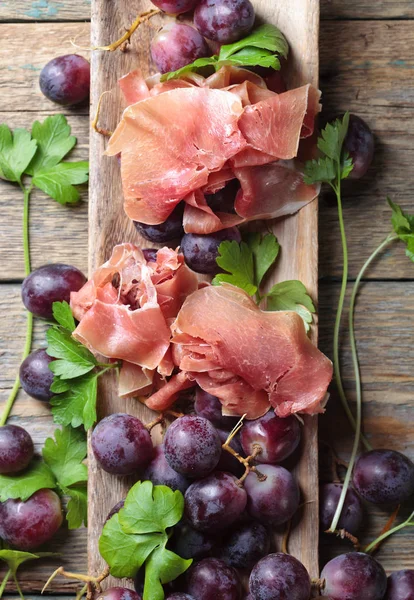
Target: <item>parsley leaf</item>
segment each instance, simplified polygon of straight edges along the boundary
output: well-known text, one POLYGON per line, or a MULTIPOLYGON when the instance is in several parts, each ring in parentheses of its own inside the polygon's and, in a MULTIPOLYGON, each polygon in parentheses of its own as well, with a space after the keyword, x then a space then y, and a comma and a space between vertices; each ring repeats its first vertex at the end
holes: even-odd
POLYGON ((276 260, 280 250, 280 246, 275 236, 269 233, 262 238, 259 233, 249 233, 246 237, 246 241, 253 255, 255 278, 256 287, 259 287, 266 273, 276 260))
POLYGON ((100 373, 93 373, 70 381, 74 384, 70 389, 51 398, 52 412, 56 423, 66 426, 70 425, 75 428, 83 425, 87 431, 96 421, 97 417, 96 410, 97 388, 97 380, 100 373))
POLYGON ((244 290, 250 295, 256 294, 257 288, 254 282, 254 268, 253 255, 248 245, 242 241, 239 245, 235 240, 231 241, 225 241, 221 243, 218 249, 219 255, 216 260, 217 264, 224 270, 231 274, 219 274, 215 276, 212 282, 213 285, 218 285, 222 283, 229 283, 238 287, 244 290))
POLYGON ((52 357, 59 359, 51 362, 49 367, 55 375, 57 375, 62 379, 69 379, 76 378, 89 372, 96 366, 97 362, 95 358, 88 349, 73 338, 70 331, 58 326, 52 326, 47 332, 46 336, 48 341, 47 354, 52 357))
POLYGON ((56 488, 56 482, 52 470, 43 462, 35 459, 27 469, 17 475, 0 475, 0 501, 3 502, 10 498, 15 499, 19 498, 23 501, 27 500, 37 491, 44 488, 52 489, 56 488))
POLYGON ((76 486, 68 488, 63 487, 61 488, 63 493, 70 498, 68 502, 66 516, 69 529, 77 529, 83 525, 87 526, 87 490, 86 485, 82 486, 76 486))
POLYGON ((64 115, 58 114, 46 118, 42 123, 35 121, 32 127, 32 137, 37 143, 37 151, 25 172, 32 176, 43 169, 47 169, 56 165, 61 161, 76 144, 76 137, 71 135, 71 129, 64 115))
POLYGON ((75 321, 70 308, 69 304, 65 301, 61 302, 54 302, 52 308, 54 317, 58 324, 72 333, 76 327, 75 321))
POLYGON ((48 168, 36 172, 32 180, 34 185, 61 204, 74 203, 78 202, 80 198, 79 190, 74 186, 88 181, 89 162, 85 161, 77 162, 64 162, 48 168))
POLYGON ((17 129, 12 132, 6 124, 0 124, 0 178, 13 182, 20 183, 22 176, 36 152, 37 146, 36 141, 31 139, 30 133, 24 129, 17 129))
POLYGON ((186 571, 192 564, 192 559, 186 560, 166 548, 166 542, 169 540, 165 540, 163 544, 155 549, 150 555, 146 563, 145 581, 144 586, 143 600, 164 600, 164 592, 162 586, 174 580, 186 571))
POLYGON ((411 215, 404 213, 400 206, 392 202, 390 198, 387 198, 388 203, 392 210, 392 216, 391 220, 394 231, 398 236, 400 240, 406 244, 406 255, 410 260, 414 262, 414 215, 411 215))
POLYGON ((269 24, 264 24, 255 29, 255 30, 246 37, 231 44, 221 46, 220 50, 219 59, 224 60, 230 57, 241 50, 247 47, 254 47, 260 49, 267 50, 279 54, 285 58, 287 58, 289 50, 289 47, 286 39, 279 29, 273 25, 269 24))
POLYGON ((87 446, 84 433, 71 427, 67 427, 61 430, 57 429, 54 434, 54 438, 48 438, 45 442, 44 447, 42 452, 44 461, 50 468, 61 486, 68 487, 74 484, 87 481, 87 467, 82 461, 86 458, 87 450, 87 446))
POLYGON ((315 307, 310 297, 307 293, 305 286, 299 280, 292 280, 279 283, 273 286, 267 295, 267 309, 273 311, 295 311, 301 316, 304 321, 306 330, 309 331, 309 326, 312 321, 312 313, 315 313, 315 307))

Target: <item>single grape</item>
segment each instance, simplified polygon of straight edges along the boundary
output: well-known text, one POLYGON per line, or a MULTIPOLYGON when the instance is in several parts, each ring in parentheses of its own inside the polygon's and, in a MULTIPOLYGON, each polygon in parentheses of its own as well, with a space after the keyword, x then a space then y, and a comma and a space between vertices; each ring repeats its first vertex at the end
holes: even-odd
POLYGON ((194 405, 194 409, 197 415, 210 421, 215 427, 227 429, 231 429, 236 425, 240 418, 236 417, 225 416, 221 413, 223 407, 219 399, 198 387, 196 391, 196 397, 194 405))
POLYGON ((260 447, 261 451, 256 457, 256 461, 260 463, 275 464, 284 460, 293 453, 300 443, 301 435, 301 428, 298 419, 293 415, 283 418, 276 416, 273 410, 269 410, 265 415, 258 419, 246 422, 241 431, 241 441, 244 452, 249 455, 253 454, 256 445, 260 447))
POLYGON ((184 494, 191 482, 181 474, 171 468, 166 459, 164 453, 164 449, 163 445, 155 446, 154 453, 154 457, 147 467, 142 476, 143 480, 150 480, 155 485, 164 485, 169 487, 174 490, 179 490, 184 494))
POLYGON ((190 268, 196 272, 207 274, 217 274, 220 270, 216 262, 218 255, 218 248, 223 241, 230 241, 234 240, 239 243, 242 239, 239 231, 236 227, 232 227, 207 235, 196 234, 188 233, 184 235, 181 241, 181 250, 184 255, 185 261, 190 268))
POLYGON ((70 292, 77 291, 85 284, 87 280, 83 273, 75 267, 63 264, 56 263, 42 266, 34 271, 24 279, 21 290, 22 300, 24 305, 28 311, 32 312, 35 316, 47 319, 52 319, 53 315, 52 306, 54 302, 61 301, 70 302, 70 292))
POLYGON ((105 521, 106 522, 113 516, 119 512, 124 506, 125 502, 125 500, 121 500, 113 506, 113 507, 108 514, 105 521))
POLYGON ((92 434, 92 447, 96 460, 105 471, 118 475, 130 475, 147 466, 153 456, 154 451, 150 435, 140 420, 128 414, 116 413, 102 419, 95 428, 92 434))
POLYGON ((187 12, 192 11, 199 1, 200 0, 152 0, 153 4, 159 8, 159 9, 168 14, 175 15, 181 14, 187 12))
MULTIPOLYGON (((231 473, 239 478, 243 475, 245 468, 239 460, 229 452, 222 448, 220 458, 216 468, 217 471, 223 471, 231 473)), ((239 433, 233 437, 229 446, 242 456, 243 456, 243 450, 241 446, 239 433)), ((222 429, 216 429, 222 444, 226 442, 229 436, 230 432, 222 429)))
POLYGON ((59 497, 54 491, 47 489, 41 489, 33 494, 27 501, 23 502, 19 499, 10 499, 0 504, 0 536, 4 541, 17 549, 25 551, 34 549, 51 539, 62 524, 63 519, 61 503, 59 497))
POLYGON ((270 533, 262 524, 255 522, 251 522, 237 526, 226 536, 219 550, 219 557, 232 567, 242 569, 252 569, 256 562, 268 553, 270 549, 270 533))
POLYGON ((166 460, 172 469, 188 477, 197 478, 202 477, 210 473, 216 466, 219 460, 221 453, 221 444, 219 436, 216 430, 208 420, 197 416, 188 415, 175 420, 167 430, 164 440, 164 452, 166 460))
POLYGON ((34 447, 32 439, 29 433, 22 427, 14 425, 5 425, 0 428, 0 474, 5 474, 16 473, 26 468, 33 457, 34 451, 34 447))
POLYGON ((151 56, 158 70, 162 73, 166 73, 177 70, 195 61, 196 59, 208 56, 211 53, 205 40, 196 29, 186 24, 174 21, 170 21, 156 34, 151 43, 151 56))
POLYGON ((333 559, 326 564, 321 574, 321 579, 324 580, 323 595, 328 597, 331 600, 363 600, 383 600, 387 584, 387 578, 384 570, 380 564, 373 558, 365 553, 352 552, 350 553, 341 555, 333 559), (363 596, 360 595, 363 590, 363 596))
POLYGON ((96 600, 142 600, 142 596, 136 592, 130 589, 121 587, 112 587, 99 594, 96 600))
POLYGON ((62 105, 72 105, 80 103, 84 101, 89 97, 90 87, 90 65, 88 61, 81 56, 74 54, 68 54, 53 59, 44 66, 40 74, 39 82, 41 91, 49 100, 62 105))
POLYGON ((174 537, 174 551, 183 558, 188 559, 192 558, 195 560, 199 560, 208 556, 212 550, 215 544, 215 539, 203 532, 195 530, 187 524, 184 524, 177 528, 174 537))
POLYGON ((356 490, 364 499, 376 504, 400 504, 410 497, 414 492, 414 463, 406 456, 396 451, 381 449, 363 453, 358 458, 355 465, 353 473, 353 484, 356 490))
POLYGON ((190 594, 182 593, 175 593, 171 595, 170 595, 165 599, 168 600, 194 600, 193 596, 188 595, 190 594))
POLYGON ((387 592, 384 600, 414 600, 414 569, 405 569, 392 573, 388 578, 387 592))
POLYGON ((158 249, 154 248, 147 248, 142 250, 144 257, 147 262, 156 262, 158 249))
POLYGON ((240 188, 240 182, 236 179, 232 179, 225 187, 213 194, 206 194, 205 198, 208 205, 214 212, 235 213, 234 205, 237 193, 240 188))
POLYGON ((228 473, 222 472, 215 472, 207 477, 192 484, 185 493, 185 514, 191 526, 198 530, 208 532, 213 534, 232 525, 242 514, 246 506, 247 498, 245 489, 239 486, 236 477, 228 473))
POLYGON ((38 349, 31 353, 27 357, 22 363, 20 367, 19 374, 21 386, 28 395, 36 399, 43 401, 49 401, 54 395, 50 388, 53 382, 53 374, 49 367, 49 365, 54 359, 48 355, 44 349, 38 349))
POLYGON ((262 558, 255 566, 250 574, 249 585, 251 594, 255 600, 272 600, 276 599, 291 600, 309 600, 311 592, 311 581, 308 573, 304 566, 295 558, 290 555, 282 553, 274 553, 262 558))
POLYGON ((151 242, 160 244, 178 240, 184 233, 182 221, 184 208, 184 203, 179 203, 164 223, 157 225, 149 225, 135 221, 134 224, 138 232, 146 239, 151 242))
POLYGON ((206 558, 194 566, 190 571, 188 577, 188 590, 189 594, 198 600, 239 600, 241 595, 240 591, 241 585, 236 571, 221 560, 214 558, 206 558))
POLYGON ((252 3, 248 0, 201 0, 194 12, 194 24, 201 34, 208 39, 213 40, 222 44, 229 44, 238 40, 244 37, 249 33, 253 26, 255 18, 255 12, 252 3))
MULTIPOLYGON (((337 529, 344 529, 351 534, 356 535, 361 527, 364 517, 363 506, 359 497, 352 488, 348 488, 340 518, 338 524, 337 529)), ((339 501, 343 486, 340 484, 331 483, 321 486, 320 493, 320 526, 322 531, 328 530, 331 524, 339 501)))
POLYGON ((245 481, 245 487, 247 495, 247 506, 249 514, 254 518, 262 522, 266 525, 280 525, 286 522, 293 517, 299 506, 300 494, 299 488, 291 473, 281 466, 267 465, 259 465, 258 470, 268 478, 261 482, 256 473, 250 472, 245 481))
POLYGON ((347 134, 344 141, 344 147, 351 156, 353 163, 353 169, 348 177, 355 179, 362 178, 366 173, 372 162, 374 154, 374 137, 372 131, 364 120, 355 115, 351 114, 349 121, 349 126, 347 134))

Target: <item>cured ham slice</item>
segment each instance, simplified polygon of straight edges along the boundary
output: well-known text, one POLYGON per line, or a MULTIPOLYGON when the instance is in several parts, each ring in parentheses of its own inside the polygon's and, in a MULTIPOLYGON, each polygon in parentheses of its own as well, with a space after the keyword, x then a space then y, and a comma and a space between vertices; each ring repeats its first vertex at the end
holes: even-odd
MULTIPOLYGON (((284 417, 297 412, 313 414, 323 411, 323 404, 332 374, 332 363, 309 341, 301 318, 296 312, 262 312, 250 297, 241 290, 229 285, 204 287, 187 298, 172 327, 173 335, 172 342, 179 347, 174 356, 179 359, 179 366, 188 379, 195 381, 201 387, 219 398, 227 412, 239 415, 245 414, 251 419, 261 417, 272 405, 279 416, 284 417)), ((146 403, 151 407, 166 407, 169 401, 166 389, 163 398, 152 396, 146 403)))

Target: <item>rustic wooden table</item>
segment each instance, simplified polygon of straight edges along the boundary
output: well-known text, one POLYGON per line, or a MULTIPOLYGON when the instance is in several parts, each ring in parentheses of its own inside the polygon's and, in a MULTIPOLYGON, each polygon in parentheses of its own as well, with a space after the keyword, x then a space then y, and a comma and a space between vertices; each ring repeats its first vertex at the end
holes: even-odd
MULTIPOLYGON (((320 42, 324 115, 328 118, 348 109, 365 118, 375 132, 377 147, 374 163, 365 179, 345 186, 345 218, 349 242, 350 281, 354 280, 363 262, 390 230, 390 212, 385 201, 387 194, 408 211, 413 211, 412 166, 414 159, 414 0, 349 0, 322 0, 322 18, 320 42)), ((386 251, 367 273, 358 304, 356 322, 364 387, 364 428, 374 447, 389 447, 403 451, 414 458, 414 373, 414 265, 405 257, 403 247, 396 245, 386 251)), ((39 92, 38 75, 43 65, 54 56, 74 52, 70 40, 75 38, 80 46, 88 46, 90 9, 90 0, 2 0, 0 4, 0 122, 29 128, 34 120, 59 111, 39 92)), ((14 380, 24 342, 25 317, 20 298, 20 284, 23 277, 23 257, 21 237, 22 200, 20 192, 8 183, 0 183, 0 380, 0 403, 5 400, 14 380)), ((35 191, 31 207, 31 242, 33 269, 47 262, 67 262, 87 271, 87 197, 75 208, 62 207, 35 191)), ((331 355, 332 334, 341 268, 341 249, 336 209, 331 195, 325 191, 320 199, 320 347, 331 355)), ((33 592, 40 590, 49 574, 62 562, 70 570, 86 571, 86 531, 62 531, 49 549, 63 553, 61 558, 23 567, 20 576, 23 590, 33 592)), ((10 421, 28 428, 39 448, 54 428, 48 407, 20 392, 10 421)), ((320 419, 321 439, 329 443, 345 460, 349 455, 352 436, 334 391, 326 415, 320 419)), ((412 530, 405 530, 386 542, 378 556, 387 571, 414 566, 414 538, 412 530)), ((73 110, 63 109, 79 142, 73 156, 86 160, 88 153, 89 116, 87 108, 73 110)), ((375 538, 388 517, 385 512, 370 508, 364 539, 375 538)), ((352 399, 353 381, 347 339, 344 334, 342 354, 346 386, 352 399)), ((321 539, 321 561, 346 548, 347 544, 321 539)), ((36 321, 34 347, 44 344, 45 325, 36 321)), ((76 588, 66 581, 56 580, 53 592, 72 592, 76 588)))

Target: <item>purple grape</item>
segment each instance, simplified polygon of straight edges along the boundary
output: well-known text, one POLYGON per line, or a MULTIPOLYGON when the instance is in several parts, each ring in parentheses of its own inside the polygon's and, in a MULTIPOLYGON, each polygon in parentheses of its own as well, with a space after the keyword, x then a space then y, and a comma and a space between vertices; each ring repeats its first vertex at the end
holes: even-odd
POLYGON ((198 530, 208 532, 213 534, 232 525, 242 514, 246 506, 247 499, 246 492, 243 488, 239 486, 238 481, 234 476, 228 473, 220 472, 216 472, 203 479, 192 484, 185 493, 185 514, 191 526, 198 530))
POLYGON ((182 593, 175 593, 171 595, 170 595, 165 599, 168 600, 194 600, 193 596, 188 595, 190 594, 182 593))
POLYGON ((219 460, 221 453, 221 444, 219 436, 216 430, 208 420, 197 416, 188 415, 180 418, 174 421, 167 430, 164 440, 164 452, 166 460, 172 469, 188 477, 196 478, 203 477, 213 471, 219 460))
POLYGON ((177 240, 183 235, 184 231, 182 222, 184 207, 183 203, 179 203, 164 223, 157 225, 149 225, 135 221, 134 224, 138 232, 146 239, 151 242, 161 244, 177 240))
POLYGON ((239 420, 239 417, 223 416, 222 411, 223 406, 217 397, 210 394, 197 386, 196 397, 194 405, 194 409, 197 415, 210 421, 215 427, 227 429, 231 429, 236 425, 239 420))
POLYGON ((293 453, 300 443, 301 435, 301 428, 298 419, 292 415, 285 418, 280 418, 271 410, 260 418, 252 421, 247 421, 244 425, 241 431, 241 441, 244 452, 248 455, 253 454, 256 445, 260 446, 261 452, 256 457, 256 461, 259 463, 273 464, 280 463, 293 453))
POLYGON ((272 600, 276 599, 285 600, 309 600, 311 592, 311 581, 308 573, 305 568, 297 559, 290 555, 282 553, 274 553, 262 558, 256 565, 251 572, 249 582, 250 592, 254 600, 272 600))
POLYGON ((235 213, 234 205, 237 193, 240 188, 239 180, 235 179, 229 182, 225 187, 213 194, 206 194, 205 198, 208 205, 214 212, 235 213))
POLYGON ((215 542, 214 538, 192 528, 187 524, 183 524, 175 533, 174 540, 174 551, 183 558, 188 559, 192 558, 195 560, 199 560, 208 556, 214 547, 215 542))
POLYGON ((219 557, 232 567, 242 569, 252 569, 259 559, 268 554, 270 547, 270 533, 262 524, 255 522, 250 522, 235 527, 225 538, 219 550, 219 557))
POLYGON ((63 264, 55 263, 42 266, 34 271, 24 279, 21 290, 22 300, 24 305, 28 311, 32 312, 35 316, 47 319, 53 319, 53 314, 52 306, 54 302, 61 301, 70 302, 70 292, 77 291, 86 283, 87 279, 80 270, 75 267, 63 264))
POLYGON ((381 565, 374 558, 364 553, 353 552, 336 557, 327 563, 321 573, 321 579, 324 580, 323 595, 332 600, 366 600, 382 600, 386 591, 387 579, 385 572, 381 565))
POLYGON ((7 474, 16 473, 26 468, 33 457, 34 451, 34 447, 32 439, 30 435, 26 430, 19 426, 13 425, 0 426, 0 474, 7 474))
POLYGON ((396 451, 383 449, 370 451, 360 455, 356 462, 353 473, 353 484, 357 492, 366 500, 375 504, 400 504, 409 498, 414 492, 414 464, 408 457, 396 451))
POLYGON ((41 489, 33 494, 27 501, 23 502, 19 499, 10 499, 0 504, 0 536, 4 541, 17 549, 25 551, 34 549, 51 539, 62 524, 63 519, 61 503, 59 497, 54 491, 47 489, 41 489))
POLYGON ((193 10, 199 1, 200 0, 152 0, 153 4, 163 11, 168 14, 175 15, 181 14, 193 10))
POLYGON ((193 567, 190 571, 188 577, 188 590, 189 594, 198 600, 240 600, 241 594, 241 585, 236 571, 221 560, 214 558, 206 558, 193 567))
POLYGON ((19 374, 21 386, 28 395, 36 399, 43 401, 49 401, 54 395, 50 388, 53 382, 53 374, 48 365, 55 359, 48 355, 44 349, 38 349, 31 353, 27 357, 22 363, 20 367, 19 374))
MULTIPOLYGON (((362 502, 357 494, 352 488, 348 488, 340 518, 338 524, 337 529, 344 529, 351 534, 356 535, 361 527, 364 515, 362 502)), ((342 484, 329 483, 321 486, 320 493, 320 526, 322 531, 328 530, 331 524, 339 501, 343 486, 342 484)))
POLYGON ((147 248, 142 250, 144 257, 147 262, 156 262, 158 249, 154 248, 147 248))
MULTIPOLYGON (((238 459, 226 450, 222 448, 220 458, 216 468, 217 471, 222 471, 229 472, 239 478, 243 475, 245 469, 238 459)), ((230 447, 236 451, 239 454, 243 456, 243 451, 241 446, 239 434, 236 434, 230 443, 230 447)), ((224 444, 229 437, 230 431, 228 431, 217 429, 217 432, 220 438, 222 444, 224 444)))
POLYGON ((366 173, 372 162, 374 154, 374 137, 372 131, 364 120, 354 114, 350 115, 348 132, 344 141, 344 147, 350 155, 353 161, 353 169, 349 176, 350 178, 357 179, 362 178, 366 173))
POLYGON ((92 434, 92 447, 96 460, 105 471, 118 475, 131 475, 148 465, 152 458, 154 451, 150 435, 140 420, 128 414, 116 413, 102 419, 95 428, 92 434))
POLYGON ((181 250, 184 255, 185 261, 190 268, 196 272, 207 274, 216 274, 221 271, 216 262, 218 255, 218 248, 223 241, 230 241, 234 240, 239 243, 242 239, 239 231, 236 227, 232 227, 207 235, 196 234, 188 233, 184 235, 181 241, 181 250))
POLYGON ((151 56, 158 70, 162 73, 167 73, 171 71, 175 71, 195 61, 196 59, 209 56, 211 53, 205 40, 196 29, 186 24, 174 21, 170 21, 156 34, 151 43, 151 56))
POLYGON ((247 495, 247 506, 249 514, 254 518, 262 522, 266 525, 280 525, 286 522, 293 517, 299 506, 300 496, 299 488, 291 473, 281 466, 267 465, 260 465, 259 469, 260 473, 266 475, 266 480, 261 481, 254 472, 249 473, 245 481, 245 488, 247 495))
POLYGON ((388 578, 387 592, 384 600, 414 600, 414 570, 405 569, 407 570, 402 570, 392 573, 388 578))
POLYGON ((113 507, 108 514, 105 521, 106 522, 116 514, 124 507, 125 501, 126 500, 121 500, 113 506, 113 507))
POLYGON ((164 485, 169 487, 174 490, 179 490, 184 494, 191 482, 185 477, 183 475, 172 469, 165 458, 163 444, 155 447, 154 452, 154 456, 144 472, 142 478, 144 480, 150 480, 155 485, 164 485))
POLYGON ((99 594, 96 600, 142 600, 142 596, 136 592, 130 589, 121 587, 112 587, 99 594))
POLYGON ((229 44, 238 40, 246 36, 252 28, 255 20, 255 12, 252 3, 248 0, 201 0, 194 12, 194 24, 201 34, 208 39, 213 40, 222 44, 229 44))
POLYGON ((80 103, 84 101, 89 97, 90 85, 90 65, 88 61, 81 56, 74 54, 68 54, 53 59, 44 66, 40 74, 39 82, 41 91, 49 100, 62 105, 72 105, 80 103))

